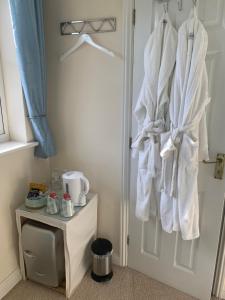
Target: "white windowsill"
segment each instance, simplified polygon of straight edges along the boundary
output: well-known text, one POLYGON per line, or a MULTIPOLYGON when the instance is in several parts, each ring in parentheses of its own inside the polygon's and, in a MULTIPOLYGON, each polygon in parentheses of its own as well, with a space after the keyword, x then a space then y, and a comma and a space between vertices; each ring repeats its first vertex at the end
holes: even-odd
POLYGON ((4 155, 5 155, 22 150, 36 147, 38 144, 38 142, 30 142, 26 143, 11 141, 7 142, 4 142, 0 143, 0 157, 4 155))

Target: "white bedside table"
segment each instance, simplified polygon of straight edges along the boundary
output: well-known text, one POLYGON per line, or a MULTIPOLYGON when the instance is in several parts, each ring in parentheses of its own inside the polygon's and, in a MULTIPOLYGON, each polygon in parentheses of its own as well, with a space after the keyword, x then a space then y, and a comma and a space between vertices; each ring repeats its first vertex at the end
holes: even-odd
POLYGON ((64 243, 65 264, 66 284, 66 289, 65 293, 67 298, 71 296, 77 286, 81 281, 90 266, 91 262, 90 246, 92 241, 96 238, 97 230, 97 210, 98 198, 96 194, 89 193, 87 197, 88 203, 85 207, 79 208, 72 218, 64 218, 59 215, 50 215, 46 213, 46 207, 38 210, 32 210, 23 205, 16 209, 16 219, 19 236, 19 247, 20 267, 23 279, 26 280, 26 276, 21 239, 22 224, 28 219, 37 221, 60 229, 63 231, 64 243))

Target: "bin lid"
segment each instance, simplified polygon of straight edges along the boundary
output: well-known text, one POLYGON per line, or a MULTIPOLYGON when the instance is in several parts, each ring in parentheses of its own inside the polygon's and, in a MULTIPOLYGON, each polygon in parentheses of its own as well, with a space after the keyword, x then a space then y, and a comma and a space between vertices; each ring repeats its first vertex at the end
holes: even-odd
POLYGON ((101 238, 98 238, 92 243, 91 248, 92 252, 97 255, 106 255, 112 252, 112 244, 109 240, 101 238))

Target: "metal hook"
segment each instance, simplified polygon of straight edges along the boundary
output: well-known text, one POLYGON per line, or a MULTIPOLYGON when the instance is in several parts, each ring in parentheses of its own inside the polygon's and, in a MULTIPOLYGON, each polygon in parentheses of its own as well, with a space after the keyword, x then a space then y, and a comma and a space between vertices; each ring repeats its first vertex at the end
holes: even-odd
POLYGON ((168 5, 168 1, 168 0, 164 2, 166 3, 163 3, 164 13, 167 14, 168 13, 168 9, 169 3, 168 5))
POLYGON ((192 0, 193 2, 194 7, 197 7, 197 0, 192 0))
POLYGON ((179 11, 182 11, 183 7, 183 1, 181 0, 177 0, 178 8, 179 11))

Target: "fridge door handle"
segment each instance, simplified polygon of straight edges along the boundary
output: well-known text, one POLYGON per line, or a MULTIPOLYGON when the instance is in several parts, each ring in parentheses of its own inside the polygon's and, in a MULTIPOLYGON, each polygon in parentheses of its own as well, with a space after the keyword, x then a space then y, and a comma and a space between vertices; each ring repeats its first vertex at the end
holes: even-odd
POLYGON ((41 277, 47 276, 46 275, 46 274, 38 272, 35 272, 36 274, 37 275, 41 277))
POLYGON ((35 255, 34 256, 32 252, 28 250, 24 250, 24 255, 29 258, 32 259, 36 258, 35 255))

